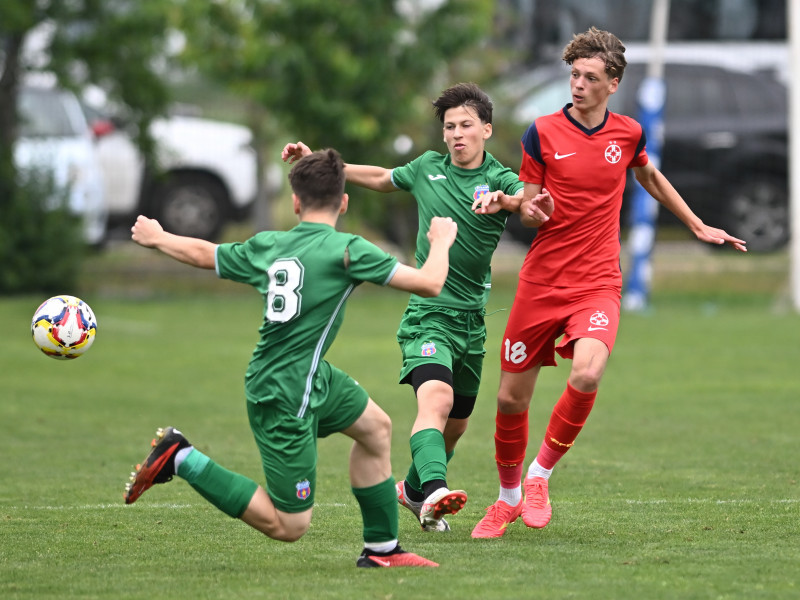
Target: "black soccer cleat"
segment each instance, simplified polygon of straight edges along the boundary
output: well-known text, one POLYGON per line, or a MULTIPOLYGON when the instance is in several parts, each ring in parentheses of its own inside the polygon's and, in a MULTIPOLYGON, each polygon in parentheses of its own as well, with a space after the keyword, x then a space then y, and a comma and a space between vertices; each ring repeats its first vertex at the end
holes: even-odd
POLYGON ((157 429, 156 438, 151 441, 152 449, 142 464, 136 466, 136 471, 131 473, 130 481, 126 485, 124 497, 126 504, 132 504, 148 489, 154 484, 166 483, 171 480, 176 473, 174 461, 178 451, 191 445, 181 432, 172 427, 157 429))

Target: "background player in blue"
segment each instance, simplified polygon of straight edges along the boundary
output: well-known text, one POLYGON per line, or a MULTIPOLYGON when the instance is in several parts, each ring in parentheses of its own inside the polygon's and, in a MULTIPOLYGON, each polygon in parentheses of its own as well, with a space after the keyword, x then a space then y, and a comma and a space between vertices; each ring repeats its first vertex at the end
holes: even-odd
MULTIPOLYGON (((399 327, 398 338, 403 354, 400 382, 411 384, 416 394, 418 410, 410 438, 412 462, 405 480, 397 483, 398 501, 418 516, 424 530, 447 531, 450 527, 442 515, 455 513, 463 507, 467 497, 463 490, 449 490, 447 486, 447 463, 453 455, 455 445, 466 429, 479 390, 486 334, 484 317, 490 286, 490 263, 510 211, 519 211, 523 184, 512 170, 503 166, 485 150, 485 144, 492 134, 492 104, 488 96, 474 83, 459 83, 445 90, 433 103, 435 115, 443 123, 443 137, 449 154, 428 151, 406 165, 393 169, 375 166, 347 164, 345 170, 347 181, 375 191, 390 192, 400 189, 411 192, 417 201, 420 226, 416 249, 417 265, 428 257, 427 224, 434 215, 451 216, 459 226, 459 235, 450 252, 450 272, 442 292, 437 298, 424 298, 413 294, 399 327), (483 201, 495 203, 502 208, 496 215, 476 214, 472 208, 483 201)), ((283 150, 283 160, 292 161, 311 152, 304 143, 289 143, 283 150)))
POLYGON ((248 418, 261 455, 267 489, 244 476, 227 470, 193 447, 179 431, 171 427, 159 430, 152 449, 126 486, 125 503, 132 503, 155 483, 165 483, 177 474, 217 508, 276 540, 296 541, 309 529, 316 488, 317 439, 339 431, 355 440, 350 456, 351 485, 362 512, 364 548, 356 563, 360 567, 439 566, 433 562, 401 549, 397 542, 398 512, 390 460, 391 420, 352 378, 323 359, 343 320, 344 303, 355 287, 365 280, 430 297, 440 293, 448 272, 449 252, 458 228, 450 218, 432 218, 429 229, 430 255, 420 269, 408 267, 363 238, 334 230, 338 217, 348 206, 342 160, 335 150, 319 151, 296 163, 289 174, 295 211, 301 222, 289 232, 261 232, 245 242, 216 245, 207 241, 167 234, 156 221, 140 216, 131 230, 133 240, 195 267, 215 269, 220 277, 254 286, 265 299, 264 319, 245 378, 248 418))

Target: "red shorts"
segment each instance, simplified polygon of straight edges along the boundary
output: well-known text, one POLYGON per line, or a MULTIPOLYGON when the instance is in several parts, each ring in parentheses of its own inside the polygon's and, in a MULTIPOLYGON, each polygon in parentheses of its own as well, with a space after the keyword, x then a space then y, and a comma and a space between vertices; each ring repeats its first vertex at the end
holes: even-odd
POLYGON ((617 333, 620 313, 620 290, 612 287, 588 288, 566 288, 546 286, 519 280, 517 291, 507 324, 501 348, 501 370, 509 372, 522 372, 536 366, 556 366, 555 351, 563 358, 572 359, 575 340, 582 338, 591 338, 600 340, 612 351, 617 333), (563 335, 561 341, 556 345, 557 340, 563 335))

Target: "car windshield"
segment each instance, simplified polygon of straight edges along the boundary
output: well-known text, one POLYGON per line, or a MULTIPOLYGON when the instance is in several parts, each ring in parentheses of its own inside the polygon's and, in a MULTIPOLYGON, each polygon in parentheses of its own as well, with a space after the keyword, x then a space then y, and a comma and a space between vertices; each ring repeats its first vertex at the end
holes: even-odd
POLYGON ((18 106, 20 117, 20 137, 60 137, 73 136, 79 133, 76 129, 65 107, 61 94, 57 90, 29 88, 22 88, 20 92, 18 106))

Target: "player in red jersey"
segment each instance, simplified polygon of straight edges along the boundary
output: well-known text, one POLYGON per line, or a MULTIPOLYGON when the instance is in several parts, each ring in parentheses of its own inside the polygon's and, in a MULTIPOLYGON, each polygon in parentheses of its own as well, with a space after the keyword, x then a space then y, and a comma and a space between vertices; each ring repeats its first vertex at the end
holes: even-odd
MULTIPOLYGON (((524 183, 522 222, 539 229, 521 269, 518 287, 501 347, 501 373, 497 404, 495 443, 501 494, 472 532, 474 538, 499 537, 521 515, 527 527, 544 528, 552 517, 547 483, 554 466, 574 443, 591 410, 617 334, 622 283, 620 267, 620 212, 627 169, 632 168, 638 182, 659 202, 678 217, 701 241, 717 244, 731 243, 739 251, 746 251, 745 242, 700 221, 659 170, 647 158, 643 128, 633 119, 607 111, 609 96, 616 92, 626 65, 624 47, 615 35, 593 28, 577 36, 566 46, 562 58, 571 68, 571 101, 559 112, 537 119, 523 135, 520 178, 524 183), (528 410, 541 366, 556 366, 555 352, 573 361, 565 389, 552 412, 543 443, 523 479, 524 495, 520 485, 528 437, 528 410)), ((477 212, 494 212, 492 201, 476 205, 477 212)))

